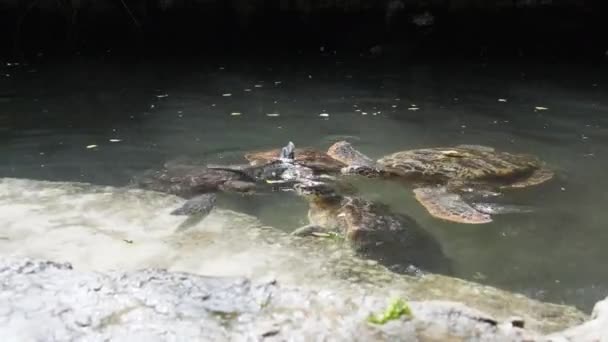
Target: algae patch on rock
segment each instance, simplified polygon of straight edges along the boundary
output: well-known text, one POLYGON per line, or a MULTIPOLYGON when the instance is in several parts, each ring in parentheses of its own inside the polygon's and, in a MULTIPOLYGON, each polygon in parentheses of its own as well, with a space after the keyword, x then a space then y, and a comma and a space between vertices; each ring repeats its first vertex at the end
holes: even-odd
POLYGON ((408 317, 412 317, 412 313, 410 308, 406 301, 402 299, 394 299, 382 314, 372 314, 368 317, 367 322, 375 324, 384 324, 390 321, 399 319, 404 316, 408 317))

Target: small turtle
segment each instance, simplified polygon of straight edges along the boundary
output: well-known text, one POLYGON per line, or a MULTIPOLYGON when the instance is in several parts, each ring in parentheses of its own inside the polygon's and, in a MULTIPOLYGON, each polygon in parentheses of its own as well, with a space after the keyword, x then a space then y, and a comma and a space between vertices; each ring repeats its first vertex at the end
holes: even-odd
POLYGON ((355 149, 348 142, 339 142, 339 148, 333 149, 339 153, 329 153, 334 157, 346 163, 353 162, 356 166, 359 160, 364 161, 365 169, 374 171, 368 174, 399 178, 415 184, 414 195, 432 216, 453 222, 475 224, 488 223, 492 221, 491 215, 512 212, 527 212, 531 209, 512 205, 501 206, 485 203, 468 204, 462 196, 468 192, 467 196, 484 194, 499 195, 501 189, 514 188, 522 188, 540 184, 553 178, 553 172, 546 167, 545 163, 531 155, 500 152, 490 147, 477 145, 460 145, 453 147, 441 147, 417 149, 397 152, 386 156, 375 162, 365 156, 361 157, 358 152, 351 152, 355 149))
MULTIPOLYGON (((310 148, 296 148, 292 151, 295 164, 311 169, 316 172, 325 172, 327 173, 338 172, 347 165, 329 156, 327 153, 310 148)), ((270 150, 247 153, 243 156, 250 162, 251 166, 266 165, 276 161, 282 159, 281 150, 279 149, 274 149, 270 150)))
POLYGON ((324 182, 306 181, 295 185, 296 193, 306 198, 309 204, 308 216, 310 224, 295 230, 292 234, 300 236, 334 233, 344 237, 355 249, 359 253, 366 257, 374 259, 396 271, 402 271, 406 273, 418 273, 422 270, 443 273, 447 273, 451 266, 440 245, 428 232, 423 229, 411 218, 405 215, 391 212, 387 206, 369 201, 361 197, 341 195, 331 186, 324 182))
MULTIPOLYGON (((232 165, 226 166, 208 165, 209 168, 243 172, 260 181, 264 181, 268 183, 293 183, 305 180, 311 180, 323 178, 332 178, 330 175, 320 172, 317 165, 329 165, 324 161, 331 160, 328 156, 321 157, 320 160, 315 160, 310 153, 305 162, 302 162, 303 158, 296 152, 295 145, 290 141, 287 145, 280 150, 278 157, 274 157, 265 159, 254 159, 249 165, 232 165)), ((321 166, 322 171, 327 168, 321 166)))

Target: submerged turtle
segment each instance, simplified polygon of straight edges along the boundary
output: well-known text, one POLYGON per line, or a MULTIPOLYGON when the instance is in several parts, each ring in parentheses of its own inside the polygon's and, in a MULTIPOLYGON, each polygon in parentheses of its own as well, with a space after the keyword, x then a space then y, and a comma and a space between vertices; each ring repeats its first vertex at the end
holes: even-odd
POLYGON ((211 169, 199 166, 187 165, 166 165, 163 169, 147 173, 135 180, 134 185, 138 188, 172 194, 188 200, 180 207, 170 213, 174 215, 199 215, 206 216, 216 204, 216 191, 224 191, 246 193, 254 191, 257 185, 255 179, 244 173, 233 171, 211 169))
POLYGON ((355 249, 358 253, 366 257, 374 259, 396 271, 408 273, 418 273, 422 271, 429 271, 441 273, 448 273, 450 268, 450 262, 444 254, 440 244, 411 218, 405 215, 391 212, 387 206, 369 201, 363 198, 355 196, 347 196, 337 193, 334 188, 326 183, 310 181, 295 184, 296 193, 307 199, 309 206, 308 216, 310 224, 295 230, 292 234, 302 236, 323 233, 335 233, 345 238, 355 249))
POLYGON ((207 167, 196 165, 188 165, 172 162, 166 163, 163 169, 146 173, 141 177, 135 179, 133 185, 139 188, 172 194, 187 199, 183 205, 170 213, 173 215, 195 216, 200 219, 210 213, 216 202, 216 192, 221 191, 227 192, 250 193, 255 191, 258 187, 258 183, 263 180, 268 180, 281 174, 289 167, 289 161, 293 159, 294 145, 291 143, 282 148, 279 161, 257 166, 251 166, 241 169, 232 167, 207 167))
MULTIPOLYGON (((415 184, 414 194, 416 198, 426 209, 433 216, 450 221, 462 223, 487 223, 492 221, 491 214, 521 211, 529 211, 523 207, 511 206, 498 206, 488 203, 468 204, 463 197, 462 193, 468 193, 468 196, 484 193, 498 195, 501 189, 510 188, 522 188, 543 183, 553 177, 553 172, 535 156, 497 151, 490 147, 475 145, 460 145, 453 147, 441 147, 417 149, 397 152, 386 156, 375 162, 359 153, 348 142, 338 142, 337 153, 329 153, 334 157, 348 164, 352 163, 356 166, 359 161, 365 161, 363 170, 372 170, 366 174, 395 177, 415 184)), ((355 167, 346 170, 356 170, 361 168, 355 167)))

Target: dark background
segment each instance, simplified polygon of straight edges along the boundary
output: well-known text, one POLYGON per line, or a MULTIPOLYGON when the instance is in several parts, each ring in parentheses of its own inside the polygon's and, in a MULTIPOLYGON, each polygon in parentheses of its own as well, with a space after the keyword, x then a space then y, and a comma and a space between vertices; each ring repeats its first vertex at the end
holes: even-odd
POLYGON ((139 58, 155 56, 198 56, 229 55, 253 57, 282 53, 290 54, 325 53, 332 54, 434 59, 463 58, 540 59, 547 62, 558 60, 574 60, 604 64, 608 48, 606 12, 608 5, 602 0, 447 0, 421 1, 403 0, 404 9, 394 13, 391 26, 386 23, 388 1, 360 0, 87 0, 0 0, 1 53, 5 58, 18 57, 30 60, 41 57, 115 53, 139 58), (434 20, 430 26, 418 26, 412 20, 428 10, 434 20))

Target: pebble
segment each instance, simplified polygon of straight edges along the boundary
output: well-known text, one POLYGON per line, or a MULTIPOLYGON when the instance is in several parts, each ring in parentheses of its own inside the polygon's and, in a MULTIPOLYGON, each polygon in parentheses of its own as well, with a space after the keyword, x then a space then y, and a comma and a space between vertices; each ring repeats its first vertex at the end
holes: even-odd
POLYGON ((229 97, 233 95, 230 93, 225 93, 223 94, 222 95, 222 96, 227 97, 229 97))
POLYGON ((114 143, 123 141, 120 139, 109 139, 109 141, 114 143))
POLYGON ((548 109, 547 107, 537 106, 536 105, 535 110, 541 111, 544 110, 548 110, 548 109))
POLYGON ((242 114, 239 112, 233 112, 232 111, 231 116, 239 116, 242 114))
POLYGON ((507 102, 507 99, 501 98, 500 99, 499 97, 498 102, 507 102))
POLYGON ((89 149, 95 148, 98 146, 94 144, 90 145, 87 145, 86 148, 89 149))
POLYGON ((420 109, 421 108, 415 107, 409 107, 408 110, 412 111, 416 111, 420 109))
POLYGON ((329 117, 329 114, 327 113, 322 113, 318 115, 321 117, 329 117))
POLYGON ((267 113, 266 115, 270 117, 277 117, 281 114, 277 113, 267 113))

